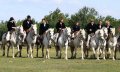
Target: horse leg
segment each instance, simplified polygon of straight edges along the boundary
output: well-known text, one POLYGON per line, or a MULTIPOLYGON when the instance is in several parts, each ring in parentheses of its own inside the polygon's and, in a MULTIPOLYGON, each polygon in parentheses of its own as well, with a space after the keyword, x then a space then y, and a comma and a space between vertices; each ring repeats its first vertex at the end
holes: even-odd
POLYGON ((101 60, 99 58, 99 53, 100 47, 98 45, 97 52, 97 60, 101 60))
POLYGON ((27 55, 29 59, 29 46, 27 44, 27 55))
POLYGON ((72 47, 70 47, 71 51, 71 60, 73 58, 73 54, 74 48, 72 47))
POLYGON ((14 46, 12 46, 12 53, 13 53, 12 57, 15 58, 14 51, 14 46))
POLYGON ((83 46, 85 47, 84 50, 85 58, 87 58, 89 54, 88 50, 89 50, 86 45, 83 46))
POLYGON ((68 45, 66 45, 65 48, 65 59, 68 60, 67 53, 68 45))
POLYGON ((42 46, 42 58, 44 58, 44 46, 42 46))
POLYGON ((55 48, 56 52, 56 56, 58 56, 58 46, 56 44, 55 48))
POLYGON ((49 48, 47 48, 46 51, 46 59, 50 59, 49 56, 49 48))
POLYGON ((30 55, 32 59, 33 57, 33 51, 31 45, 29 45, 30 49, 30 55))
POLYGON ((7 57, 9 57, 9 54, 10 44, 7 49, 7 57))
POLYGON ((3 53, 2 57, 3 56, 5 56, 5 45, 2 45, 3 53))
POLYGON ((109 58, 111 54, 111 48, 108 48, 109 55, 108 53, 107 58, 109 58))
POLYGON ((38 56, 38 46, 39 48, 38 44, 37 46, 36 53, 37 51, 36 56, 37 58, 38 56))
POLYGON ((58 52, 60 53, 59 57, 61 60, 62 54, 62 47, 59 47, 59 51, 58 52))
POLYGON ((106 54, 106 50, 104 45, 103 52, 103 59, 106 60, 105 56, 106 54))
POLYGON ((49 47, 48 50, 48 59, 50 59, 49 51, 49 47))
POLYGON ((82 60, 84 60, 84 54, 83 45, 81 45, 81 48, 82 60))
POLYGON ((72 58, 76 58, 77 52, 77 47, 74 47, 74 57, 72 58))
POLYGON ((22 45, 19 45, 20 53, 19 52, 19 57, 22 57, 21 53, 22 55, 22 45))
POLYGON ((115 60, 115 45, 113 48, 113 60, 115 60))
POLYGON ((16 52, 15 57, 17 56, 20 51, 19 46, 18 44, 17 46, 17 50, 18 48, 17 54, 16 52))
POLYGON ((96 48, 92 47, 93 53, 94 59, 95 57, 95 53, 96 55, 95 49, 96 48))

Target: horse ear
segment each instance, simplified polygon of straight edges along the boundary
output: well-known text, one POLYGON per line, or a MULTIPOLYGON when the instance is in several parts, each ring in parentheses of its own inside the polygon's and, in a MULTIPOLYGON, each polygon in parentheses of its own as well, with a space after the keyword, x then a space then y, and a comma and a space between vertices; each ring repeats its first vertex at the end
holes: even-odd
POLYGON ((18 28, 16 27, 11 27, 16 30, 18 28))

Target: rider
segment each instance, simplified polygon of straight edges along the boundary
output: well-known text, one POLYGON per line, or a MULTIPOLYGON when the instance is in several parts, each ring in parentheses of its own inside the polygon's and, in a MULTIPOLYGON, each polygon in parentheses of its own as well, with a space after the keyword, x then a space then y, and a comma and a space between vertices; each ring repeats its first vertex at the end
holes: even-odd
POLYGON ((96 24, 95 24, 93 19, 91 19, 90 23, 88 23, 85 29, 86 29, 88 35, 89 34, 95 33, 95 32, 97 28, 96 29, 96 24))
POLYGON ((39 34, 41 38, 42 40, 43 38, 43 34, 47 32, 46 31, 49 29, 49 25, 46 19, 42 19, 42 23, 40 25, 39 30, 39 34))
POLYGON ((105 27, 108 29, 108 36, 110 33, 110 28, 112 28, 112 25, 111 25, 109 20, 106 20, 105 24, 106 23, 105 27))
POLYGON ((30 28, 33 23, 32 19, 31 21, 31 17, 32 16, 28 15, 26 20, 23 21, 23 28, 26 32, 27 35, 30 30, 30 28))
POLYGON ((76 22, 74 26, 72 28, 72 38, 74 38, 77 33, 80 29, 80 27, 79 22, 76 22))
POLYGON ((86 36, 88 36, 87 39, 87 45, 85 46, 89 46, 90 37, 95 33, 96 29, 97 29, 96 24, 95 24, 93 19, 91 19, 90 23, 87 24, 86 28, 85 28, 88 35, 86 36))
POLYGON ((12 27, 16 27, 15 21, 13 17, 10 17, 9 21, 7 23, 7 27, 8 31, 7 36, 9 33, 10 37, 11 39, 11 35, 14 30, 12 27))
POLYGON ((65 23, 64 25, 64 20, 62 19, 58 21, 56 25, 57 33, 58 33, 57 40, 58 43, 58 39, 60 34, 59 34, 61 30, 66 28, 65 23))
POLYGON ((102 21, 103 20, 99 20, 98 24, 96 26, 97 31, 98 29, 102 29, 103 26, 102 21))

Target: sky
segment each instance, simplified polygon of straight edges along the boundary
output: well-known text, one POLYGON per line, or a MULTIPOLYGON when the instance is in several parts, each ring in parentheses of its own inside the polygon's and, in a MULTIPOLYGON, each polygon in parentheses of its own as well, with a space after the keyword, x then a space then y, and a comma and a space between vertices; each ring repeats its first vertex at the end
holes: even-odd
POLYGON ((54 9, 59 8, 63 13, 74 14, 80 9, 84 7, 85 6, 89 7, 94 8, 98 11, 100 15, 105 16, 110 15, 118 19, 120 19, 120 0, 0 0, 0 21, 2 20, 6 21, 4 20, 9 20, 10 17, 14 17, 16 21, 17 20, 21 19, 19 20, 25 19, 27 15, 31 15, 31 17, 35 19, 37 21, 41 21, 41 20, 44 16, 49 14, 50 12, 56 10, 54 9))

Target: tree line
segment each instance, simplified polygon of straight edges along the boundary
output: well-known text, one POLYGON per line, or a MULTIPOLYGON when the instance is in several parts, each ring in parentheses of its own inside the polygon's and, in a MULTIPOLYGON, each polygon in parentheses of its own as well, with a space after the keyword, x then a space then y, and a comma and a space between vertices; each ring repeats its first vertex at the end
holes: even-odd
MULTIPOLYGON (((91 8, 84 6, 86 7, 82 7, 84 8, 79 9, 79 11, 74 14, 70 15, 66 13, 67 14, 60 12, 62 11, 58 8, 55 10, 50 12, 49 15, 45 15, 44 17, 48 22, 50 26, 50 27, 54 28, 59 19, 62 19, 60 18, 64 19, 64 22, 66 26, 70 27, 76 23, 74 22, 79 22, 82 29, 83 28, 87 25, 85 24, 88 24, 90 20, 90 19, 94 19, 96 24, 97 23, 98 23, 99 20, 102 20, 104 25, 105 23, 105 21, 108 20, 110 21, 112 26, 116 28, 116 32, 117 31, 117 27, 118 29, 120 23, 120 19, 117 19, 109 15, 105 17, 101 15, 98 14, 100 13, 93 8, 91 8)), ((1 21, 0 24, 0 39, 1 41, 2 34, 6 32, 7 32, 7 26, 6 28, 7 22, 8 21, 1 21)), ((22 25, 23 21, 24 20, 19 20, 17 21, 16 22, 17 25, 22 25)), ((41 22, 34 21, 36 20, 34 18, 32 19, 34 23, 38 25, 38 28, 41 22)))

